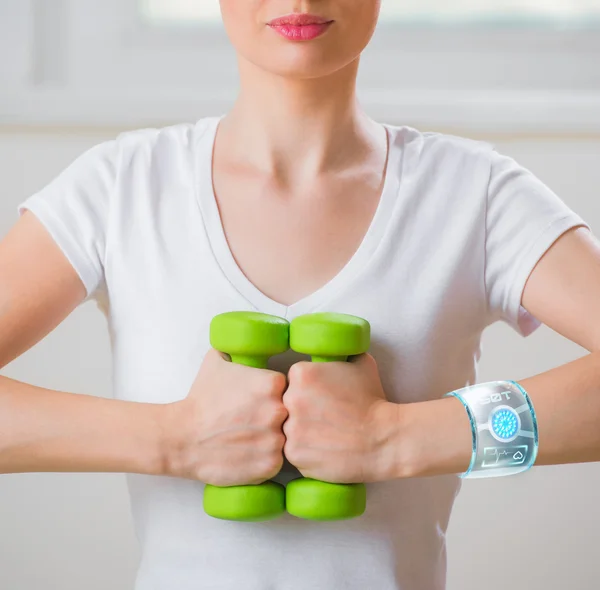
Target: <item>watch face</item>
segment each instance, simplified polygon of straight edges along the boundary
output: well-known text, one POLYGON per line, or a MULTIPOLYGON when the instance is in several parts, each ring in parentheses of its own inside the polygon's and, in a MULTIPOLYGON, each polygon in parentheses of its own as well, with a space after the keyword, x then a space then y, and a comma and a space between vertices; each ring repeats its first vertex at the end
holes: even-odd
POLYGON ((464 476, 472 478, 495 477, 520 473, 527 470, 534 464, 537 454, 537 426, 534 412, 527 395, 515 382, 491 382, 459 390, 458 395, 463 396, 464 402, 469 409, 476 439, 474 454, 469 470, 464 476))
POLYGON ((492 411, 489 417, 489 431, 495 439, 501 442, 510 442, 518 437, 521 427, 521 421, 518 413, 512 408, 508 406, 499 406, 492 411))

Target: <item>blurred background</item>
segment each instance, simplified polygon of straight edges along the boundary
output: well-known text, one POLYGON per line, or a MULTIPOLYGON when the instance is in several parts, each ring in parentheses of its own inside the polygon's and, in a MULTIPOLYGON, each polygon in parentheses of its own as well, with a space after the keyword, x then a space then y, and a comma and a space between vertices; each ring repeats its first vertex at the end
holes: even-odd
MULTIPOLYGON (((358 94, 365 108, 378 120, 486 140, 533 171, 596 230, 600 222, 600 0, 383 0, 381 24, 363 58, 358 94)), ((17 219, 16 205, 53 178, 84 150, 127 129, 170 124, 225 112, 234 101, 237 85, 236 63, 220 22, 218 0, 0 0, 0 238, 17 219)), ((599 586, 600 512, 597 501, 600 467, 597 463, 537 468, 514 478, 466 481, 456 503, 448 534, 448 590, 504 589, 508 584, 517 590, 591 590, 599 586)), ((122 474, 27 474, 0 476, 0 588, 8 590, 132 590, 138 556, 122 474)), ((79 307, 56 331, 2 371, 4 375, 46 387, 110 397, 111 375, 109 342, 104 320, 92 302, 79 307)), ((485 332, 479 380, 528 377, 587 353, 544 326, 525 340, 500 323, 485 332)))

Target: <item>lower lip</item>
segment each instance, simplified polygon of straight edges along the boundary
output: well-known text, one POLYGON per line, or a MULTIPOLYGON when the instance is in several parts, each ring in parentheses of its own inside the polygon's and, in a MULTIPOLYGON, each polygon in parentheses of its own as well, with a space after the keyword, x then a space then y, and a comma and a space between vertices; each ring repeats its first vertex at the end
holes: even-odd
POLYGON ((290 40, 299 41, 306 41, 314 39, 320 36, 326 32, 332 23, 328 22, 329 23, 304 25, 301 26, 288 24, 282 25, 271 26, 271 28, 285 38, 290 40))

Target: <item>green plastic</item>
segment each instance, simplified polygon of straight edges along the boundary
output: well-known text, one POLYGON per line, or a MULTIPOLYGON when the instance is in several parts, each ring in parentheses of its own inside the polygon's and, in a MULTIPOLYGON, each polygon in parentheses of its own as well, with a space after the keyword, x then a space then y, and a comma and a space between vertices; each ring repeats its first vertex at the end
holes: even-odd
POLYGON ((346 361, 348 356, 357 355, 367 352, 370 345, 370 324, 364 319, 351 315, 328 312, 299 316, 292 321, 290 327, 290 348, 296 352, 311 355, 313 362, 346 361))
MULTIPOLYGON (((312 362, 322 362, 347 361, 348 356, 358 355, 368 351, 370 344, 370 324, 365 320, 356 316, 329 312, 323 312, 299 316, 292 321, 290 327, 290 348, 296 352, 311 355, 312 362)), ((364 484, 334 484, 311 479, 300 478, 289 483, 286 492, 286 508, 289 513, 300 518, 318 521, 340 520, 354 518, 363 514, 366 508, 366 488, 364 484)))
MULTIPOLYGON (((210 343, 213 348, 230 355, 232 362, 256 368, 266 368, 269 357, 289 350, 289 322, 281 318, 255 312, 230 312, 213 317, 210 328, 210 343)), ((205 512, 212 517, 227 520, 246 522, 258 522, 271 520, 280 516, 285 512, 285 486, 271 481, 257 485, 222 487, 205 485, 203 503, 205 512)))
POLYGON ((205 512, 216 519, 244 522, 262 522, 277 518, 285 512, 285 487, 277 482, 270 481, 254 486, 243 486, 219 487, 207 485, 204 491, 203 503, 205 512))
POLYGON ((324 482, 308 478, 300 478, 287 483, 286 498, 286 509, 291 515, 304 519, 318 521, 327 521, 346 520, 360 516, 366 511, 366 486, 362 484, 339 484, 324 482))
POLYGON ((266 368, 269 357, 285 352, 289 349, 289 322, 282 318, 256 312, 239 311, 226 313, 215 316, 211 322, 210 329, 210 343, 213 348, 230 355, 232 362, 258 368, 266 368))

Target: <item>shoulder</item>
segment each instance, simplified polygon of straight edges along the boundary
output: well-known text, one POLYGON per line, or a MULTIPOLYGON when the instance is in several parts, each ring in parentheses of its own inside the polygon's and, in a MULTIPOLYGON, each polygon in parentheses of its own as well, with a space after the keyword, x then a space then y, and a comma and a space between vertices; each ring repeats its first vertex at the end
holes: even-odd
POLYGON ((123 188, 127 194, 140 190, 140 194, 149 194, 148 186, 160 188, 175 183, 186 182, 194 173, 194 146, 206 146, 210 144, 210 131, 215 118, 206 118, 193 123, 182 123, 165 127, 140 129, 124 132, 111 139, 95 144, 82 153, 45 188, 44 195, 48 200, 50 193, 66 195, 78 195, 78 199, 93 198, 95 202, 115 200, 115 195, 123 188))
POLYGON ((404 126, 386 125, 397 144, 404 149, 406 157, 413 159, 413 163, 421 167, 442 166, 447 165, 451 167, 459 165, 487 166, 489 170, 496 148, 489 142, 446 133, 429 131, 422 131, 410 126, 404 126))
POLYGON ((157 156, 163 158, 176 157, 190 152, 196 143, 206 135, 215 118, 207 117, 194 122, 186 122, 158 128, 146 128, 127 131, 120 134, 111 143, 115 154, 120 160, 122 164, 130 163, 134 160, 153 159, 157 156))

